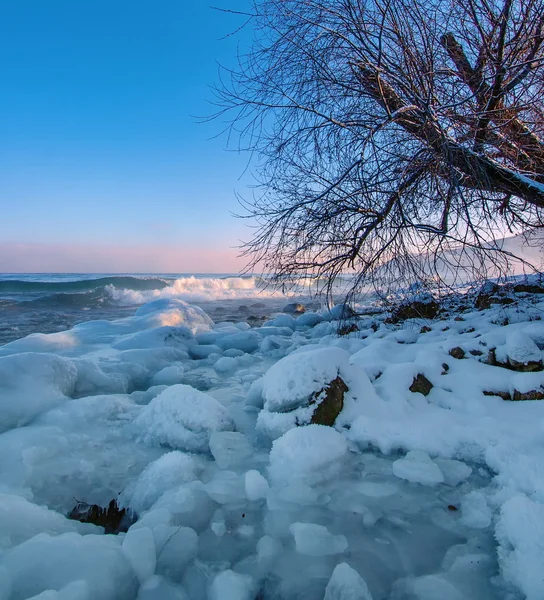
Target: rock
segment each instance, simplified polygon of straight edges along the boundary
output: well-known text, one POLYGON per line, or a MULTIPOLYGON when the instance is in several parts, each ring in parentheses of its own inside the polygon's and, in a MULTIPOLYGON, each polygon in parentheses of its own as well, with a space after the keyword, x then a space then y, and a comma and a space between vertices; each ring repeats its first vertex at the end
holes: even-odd
POLYGON ((345 336, 351 333, 359 331, 359 326, 355 323, 349 323, 338 328, 336 333, 340 336, 345 336))
POLYGON ((512 396, 511 396, 510 392, 498 391, 485 391, 482 393, 486 396, 496 396, 501 398, 506 401, 512 400, 512 396))
POLYGON ((304 313, 306 310, 305 306, 301 303, 294 302, 288 304, 283 308, 282 312, 284 313, 298 315, 304 313))
POLYGON ((433 387, 433 384, 422 374, 418 374, 414 379, 409 389, 411 392, 416 393, 418 392, 426 396, 428 395, 433 387))
POLYGON ((404 320, 414 318, 433 319, 437 316, 439 309, 438 303, 432 299, 422 301, 415 301, 399 306, 393 313, 390 319, 391 323, 397 323, 404 320))
POLYGON ((136 522, 137 516, 129 509, 124 508, 120 509, 115 499, 112 499, 106 509, 98 505, 92 505, 82 502, 77 503, 67 516, 67 518, 78 521, 82 523, 91 523, 95 525, 104 527, 105 534, 117 534, 121 532, 127 532, 131 525, 136 522))
POLYGON ((544 389, 540 388, 539 390, 532 390, 528 392, 520 392, 514 389, 513 398, 507 398, 515 401, 534 400, 544 400, 544 389))
POLYGON ((465 356, 465 351, 460 347, 454 347, 449 351, 449 355, 456 359, 463 359, 465 356))
POLYGON ((431 328, 427 326, 422 326, 420 330, 420 334, 422 334, 427 333, 432 331, 432 328, 431 328))
POLYGON ((544 367, 542 359, 542 353, 532 339, 527 335, 520 331, 516 331, 508 336, 506 343, 506 353, 509 367, 514 370, 524 372, 542 371, 544 367))
POLYGON ((318 399, 322 398, 314 412, 311 419, 311 424, 333 426, 337 417, 343 409, 344 399, 344 395, 348 390, 347 384, 339 376, 320 392, 315 395, 315 399, 310 400, 310 405, 317 403, 318 399))
POLYGON ((525 283, 526 284, 518 284, 513 287, 515 293, 520 293, 544 294, 544 286, 540 285, 529 284, 525 283))

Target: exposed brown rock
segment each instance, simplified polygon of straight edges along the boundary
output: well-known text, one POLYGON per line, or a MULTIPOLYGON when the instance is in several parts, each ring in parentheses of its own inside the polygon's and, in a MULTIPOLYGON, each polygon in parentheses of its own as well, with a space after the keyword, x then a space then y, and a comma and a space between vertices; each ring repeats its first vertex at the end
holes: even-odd
POLYGON ((421 326, 420 333, 422 334, 427 333, 432 331, 432 329, 431 328, 427 326, 423 326, 422 328, 421 326))
POLYGON ((137 520, 137 515, 128 509, 119 507, 116 500, 112 499, 106 509, 96 504, 91 505, 83 502, 78 502, 66 517, 84 523, 91 523, 95 525, 104 527, 105 534, 116 534, 128 531, 129 527, 137 520))
POLYGON ((504 400, 512 400, 511 394, 509 392, 497 391, 485 391, 482 393, 486 396, 496 396, 501 398, 504 400))
POLYGON ((397 323, 404 320, 414 318, 434 319, 437 315, 439 310, 439 304, 433 300, 428 302, 410 302, 412 303, 402 305, 393 312, 390 321, 393 323, 397 323))
POLYGON ((450 348, 449 355, 456 359, 463 359, 465 356, 465 351, 460 347, 455 347, 451 349, 450 348))
POLYGON ((422 374, 418 374, 414 379, 409 389, 412 393, 420 393, 427 397, 433 387, 433 384, 422 374))
POLYGON ((536 294, 544 294, 544 287, 539 285, 529 284, 518 284, 513 287, 515 293, 523 293, 521 292, 536 294))
POLYGON ((311 423, 320 425, 333 426, 336 419, 342 410, 344 403, 344 394, 348 391, 348 387, 339 376, 320 392, 315 395, 309 404, 315 404, 324 393, 324 397, 315 410, 312 416, 311 423))
POLYGON ((539 390, 532 390, 528 392, 519 392, 518 390, 514 390, 513 397, 512 399, 515 401, 534 400, 544 400, 544 391, 542 388, 539 390))

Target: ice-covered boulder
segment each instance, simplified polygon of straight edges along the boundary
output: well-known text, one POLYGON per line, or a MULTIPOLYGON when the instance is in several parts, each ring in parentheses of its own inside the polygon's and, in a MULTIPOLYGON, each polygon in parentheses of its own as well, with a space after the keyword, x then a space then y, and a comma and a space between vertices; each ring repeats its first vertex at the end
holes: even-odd
POLYGON ((373 600, 367 585, 363 578, 352 568, 346 563, 340 563, 335 567, 328 584, 325 593, 324 600, 373 600))
POLYGON ((131 497, 126 499, 126 504, 138 513, 148 510, 160 497, 166 491, 181 484, 193 481, 196 477, 196 463, 193 457, 178 451, 173 451, 165 454, 145 468, 136 481, 131 497))
POLYGON ((280 314, 273 319, 264 323, 264 326, 269 327, 290 328, 288 329, 294 330, 297 324, 297 320, 292 315, 288 314, 280 314))
POLYGON ((340 374, 342 367, 349 364, 349 354, 340 348, 332 347, 325 347, 303 352, 290 354, 273 365, 263 377, 262 394, 264 401, 264 408, 259 416, 258 429, 272 437, 277 437, 276 433, 283 433, 294 426, 312 423, 332 426, 343 407, 344 394, 348 389, 340 374), (286 413, 280 416, 276 413, 286 413))
POLYGON ((508 335, 506 342, 505 350, 507 357, 509 366, 514 370, 527 372, 534 371, 539 371, 543 369, 542 352, 531 338, 526 334, 520 331, 514 331, 508 335))
POLYGON ((190 329, 193 333, 200 331, 209 329, 213 325, 213 321, 201 308, 187 303, 182 300, 174 298, 161 298, 145 304, 137 309, 135 316, 144 319, 146 327, 158 327, 166 325, 174 326, 183 325, 190 329))
POLYGON ((167 388, 143 408, 134 421, 134 425, 145 442, 152 445, 163 445, 173 448, 197 452, 207 452, 209 448, 209 441, 211 433, 215 431, 234 431, 234 424, 227 411, 218 401, 206 394, 187 385, 179 384, 167 388))
POLYGON ((329 478, 341 470, 343 461, 348 451, 348 445, 346 439, 334 429, 318 425, 310 425, 292 429, 274 442, 270 453, 270 462, 269 471, 272 481, 276 485, 285 485, 295 481, 299 481, 312 484, 329 478))
POLYGON ((268 370, 263 379, 263 386, 262 391, 265 402, 264 408, 271 412, 283 412, 291 410, 308 402, 313 395, 320 392, 327 385, 338 377, 342 365, 349 363, 349 354, 340 348, 330 347, 326 347, 313 350, 291 354, 276 363, 268 370))
POLYGON ((317 313, 313 312, 306 312, 296 319, 296 324, 297 328, 302 327, 313 327, 322 322, 326 319, 321 315, 317 313))
POLYGON ((413 450, 408 452, 405 457, 397 460, 393 464, 393 474, 412 483, 418 483, 428 486, 434 486, 444 482, 444 476, 439 467, 432 460, 426 452, 417 450, 413 450))

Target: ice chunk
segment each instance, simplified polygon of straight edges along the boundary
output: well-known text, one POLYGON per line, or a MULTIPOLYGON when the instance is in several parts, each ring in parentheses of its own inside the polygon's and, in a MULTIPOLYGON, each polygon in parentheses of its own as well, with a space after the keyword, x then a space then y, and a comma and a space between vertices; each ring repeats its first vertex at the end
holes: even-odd
POLYGON ((244 461, 253 454, 253 450, 246 437, 242 433, 226 431, 212 432, 209 443, 211 452, 219 468, 223 469, 227 469, 244 461))
POLYGON ((413 483, 418 483, 429 486, 434 486, 444 482, 444 476, 439 468, 432 460, 426 452, 416 450, 408 452, 404 458, 396 460, 393 464, 393 471, 394 475, 413 483))
POLYGON ((234 371, 237 367, 239 363, 235 358, 227 356, 223 356, 216 361, 214 365, 215 371, 220 374, 225 374, 229 372, 234 371))
POLYGON ((145 527, 136 529, 129 529, 123 540, 122 547, 123 552, 130 562, 139 581, 143 583, 155 573, 156 560, 155 543, 153 534, 149 528, 145 527))
POLYGON ((487 528, 491 523, 491 511, 483 494, 477 491, 472 491, 465 495, 461 501, 462 522, 469 527, 480 529, 487 528))
POLYGON ((296 326, 297 321, 294 317, 288 314, 280 314, 273 319, 267 322, 263 325, 273 327, 288 328, 294 330, 296 326))
POLYGON ((242 332, 224 335, 217 338, 215 342, 222 350, 233 349, 241 350, 246 353, 251 353, 258 349, 262 340, 261 336, 255 331, 251 330, 251 331, 242 332))
POLYGON ((271 412, 278 412, 290 410, 309 400, 312 394, 320 391, 338 376, 340 367, 349 363, 349 354, 344 350, 334 347, 326 347, 304 352, 291 354, 276 363, 268 370, 263 379, 263 396, 265 400, 264 408, 271 412))
POLYGON ((247 394, 245 402, 246 405, 258 408, 263 408, 264 400, 262 394, 263 383, 263 379, 259 378, 251 383, 250 387, 247 394))
POLYGON ((277 539, 269 535, 264 535, 257 543, 257 551, 259 562, 268 563, 272 561, 277 557, 278 557, 283 550, 283 544, 277 539))
POLYGON ((22 353, 8 356, 0 357, 0 398, 2 398, 2 409, 0 415, 0 432, 24 425, 41 413, 72 396, 74 392, 77 378, 77 369, 73 362, 68 359, 51 354, 41 353, 22 353))
POLYGON ((347 549, 348 543, 344 535, 332 535, 326 527, 318 524, 297 522, 292 524, 289 528, 295 540, 296 549, 299 553, 310 556, 323 556, 341 554, 347 549))
POLYGON ((243 479, 235 473, 230 471, 222 471, 217 474, 210 482, 205 485, 205 489, 209 496, 215 501, 221 504, 227 504, 233 502, 239 501, 246 498, 244 483, 243 479))
POLYGON ((338 472, 342 466, 342 461, 348 450, 347 442, 343 436, 335 430, 329 427, 317 425, 311 425, 292 429, 274 442, 270 454, 270 463, 269 472, 274 483, 284 484, 293 481, 302 481, 311 485, 320 481, 327 479, 338 472))
POLYGON ((157 565, 156 569, 158 573, 167 577, 172 580, 179 580, 181 577, 187 564, 196 556, 198 545, 198 536, 192 528, 180 526, 176 527, 159 526, 154 529, 156 548, 157 546, 157 565))
POLYGON ((183 365, 179 364, 177 365, 172 365, 164 368, 154 375, 151 380, 151 385, 174 385, 180 383, 183 378, 184 370, 183 365))
POLYGON ((6 552, 2 558, 2 563, 11 575, 13 588, 12 599, 28 598, 46 590, 58 590, 74 581, 82 580, 86 582, 90 591, 90 598, 104 600, 115 600, 135 597, 137 586, 132 567, 121 549, 120 541, 117 536, 91 535, 81 536, 73 532, 52 537, 45 534, 40 534, 6 552))
POLYGON ((135 426, 140 430, 144 441, 152 445, 163 445, 193 451, 209 451, 209 435, 214 431, 234 431, 234 425, 226 409, 214 398, 187 385, 180 384, 169 387, 165 390, 144 407, 134 422, 135 426))
POLYGON ((141 474, 135 484, 131 499, 127 504, 138 513, 148 509, 157 501, 164 492, 180 484, 192 481, 196 478, 196 463, 193 457, 178 451, 168 452, 147 466, 141 474))
POLYGON ((57 534, 78 531, 82 532, 92 528, 92 526, 86 526, 67 519, 62 515, 47 508, 32 503, 20 496, 0 493, 0 549, 19 544, 41 533, 57 534))
POLYGON ((311 312, 307 312, 300 316, 296 320, 296 327, 313 327, 319 323, 323 322, 325 319, 322 315, 315 313, 311 312))
POLYGON ((254 600, 255 585, 253 579, 247 575, 237 573, 231 570, 225 570, 217 575, 214 579, 210 588, 209 600, 254 600))
POLYGON ((266 479, 256 470, 251 470, 245 473, 245 490, 248 500, 255 501, 265 498, 269 489, 269 485, 266 479))
POLYGON ((444 459, 438 458, 434 461, 442 472, 444 476, 444 482, 448 485, 453 487, 466 480, 472 474, 472 468, 461 461, 450 459, 444 459))
POLYGON ((140 587, 137 598, 136 600, 189 600, 189 599, 182 587, 166 580, 162 576, 155 575, 148 580, 140 587))
POLYGON ((330 579, 325 592, 324 600, 373 600, 367 585, 363 578, 352 568, 346 563, 340 563, 335 568, 330 579))
POLYGON ((59 590, 48 590, 30 598, 27 600, 91 600, 90 590, 88 584, 84 581, 76 581, 71 583, 59 590))

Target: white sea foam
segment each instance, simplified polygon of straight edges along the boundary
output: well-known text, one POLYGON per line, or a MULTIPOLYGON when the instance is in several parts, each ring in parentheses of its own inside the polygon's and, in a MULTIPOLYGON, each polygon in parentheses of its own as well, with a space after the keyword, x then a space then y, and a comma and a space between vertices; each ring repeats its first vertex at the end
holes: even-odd
POLYGON ((231 277, 221 278, 188 276, 174 280, 172 284, 160 290, 143 290, 117 289, 114 285, 109 285, 105 288, 111 300, 122 305, 133 305, 142 304, 158 298, 175 298, 190 302, 201 302, 225 299, 244 299, 282 297, 282 291, 266 286, 262 279, 257 277, 231 277))

